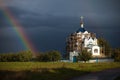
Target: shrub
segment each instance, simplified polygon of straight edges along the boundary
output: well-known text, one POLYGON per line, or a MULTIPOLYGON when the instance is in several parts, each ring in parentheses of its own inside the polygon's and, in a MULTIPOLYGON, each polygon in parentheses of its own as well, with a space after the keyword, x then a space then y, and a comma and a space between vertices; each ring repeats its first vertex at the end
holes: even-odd
POLYGON ((50 61, 57 61, 61 59, 61 55, 60 52, 56 51, 50 51, 49 50, 48 55, 50 59, 50 61))
POLYGON ((120 49, 115 49, 113 52, 113 57, 116 62, 120 62, 120 49))
POLYGON ((81 60, 86 62, 87 61, 91 59, 92 58, 92 54, 86 50, 83 50, 80 54, 79 52, 78 60, 81 60))

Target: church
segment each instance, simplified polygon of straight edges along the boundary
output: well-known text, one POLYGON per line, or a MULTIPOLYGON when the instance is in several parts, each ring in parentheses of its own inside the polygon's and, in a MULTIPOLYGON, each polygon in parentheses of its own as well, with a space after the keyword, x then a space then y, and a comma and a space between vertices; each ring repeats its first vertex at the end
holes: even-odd
POLYGON ((98 46, 98 42, 96 36, 96 34, 92 32, 88 32, 84 27, 83 17, 81 17, 80 24, 80 28, 76 31, 68 36, 66 42, 66 51, 69 56, 69 60, 73 62, 76 61, 77 58, 76 58, 80 52, 84 49, 88 49, 86 50, 92 54, 92 57, 100 57, 101 56, 100 51, 100 47, 98 46))

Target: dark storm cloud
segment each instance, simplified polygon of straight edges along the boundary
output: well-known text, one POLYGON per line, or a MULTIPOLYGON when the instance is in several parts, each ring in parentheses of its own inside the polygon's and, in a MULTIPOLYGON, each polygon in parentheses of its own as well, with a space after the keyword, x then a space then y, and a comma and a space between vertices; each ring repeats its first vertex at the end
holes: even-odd
POLYGON ((0 27, 6 27, 7 25, 7 21, 6 19, 5 21, 4 14, 0 8, 0 27))
POLYGON ((23 47, 20 43, 20 42, 19 38, 16 39, 15 37, 3 36, 0 35, 0 52, 3 53, 17 51, 23 50, 25 49, 21 47, 23 47), (18 43, 18 41, 19 41, 19 42, 18 43))
MULTIPOLYGON (((120 33, 120 18, 119 13, 120 15, 120 10, 119 0, 73 0, 33 0, 3 0, 4 4, 3 6, 7 7, 11 12, 14 17, 22 26, 25 32, 28 37, 38 50, 43 51, 54 49, 55 49, 59 50, 63 52, 65 48, 65 44, 66 38, 70 33, 74 32, 79 28, 80 20, 80 16, 84 16, 84 23, 86 30, 88 30, 90 32, 95 32, 98 36, 102 36, 106 39, 111 43, 113 47, 119 47, 119 45, 118 45, 120 40, 118 37, 120 33)), ((6 48, 9 51, 7 47, 13 43, 15 41, 19 48, 23 49, 23 47, 21 43, 16 34, 7 20, 5 19, 3 11, 2 12, 0 8, 0 31, 2 31, 0 35, 0 49, 4 48, 3 52, 6 48), (6 40, 8 41, 3 41, 6 40)), ((15 49, 15 45, 13 45, 11 49, 11 51, 16 51, 21 49, 15 49)))
MULTIPOLYGON (((113 0, 105 1, 88 0, 86 1, 82 0, 78 0, 74 1, 70 0, 63 1, 63 0, 60 1, 56 0, 48 1, 50 0, 34 0, 36 1, 28 0, 24 0, 20 1, 16 0, 12 0, 11 2, 6 3, 6 4, 10 9, 16 18, 20 21, 23 26, 28 27, 49 26, 54 27, 68 24, 71 25, 72 25, 72 23, 77 23, 78 18, 82 15, 84 16, 85 14, 85 19, 90 18, 92 22, 99 26, 105 26, 102 24, 109 25, 106 23, 110 23, 112 26, 114 22, 115 23, 117 24, 120 18, 119 16, 120 12, 119 10, 120 6, 119 5, 118 0, 114 1, 113 0), (110 22, 112 21, 112 25, 110 22)), ((77 24, 73 24, 75 25, 77 24)))
POLYGON ((51 14, 55 15, 59 16, 57 15, 68 16, 75 16, 80 17, 80 15, 85 15, 94 17, 95 16, 103 17, 105 16, 110 15, 112 16, 116 16, 113 14, 117 14, 117 16, 120 12, 119 11, 120 6, 119 5, 119 0, 114 1, 114 0, 105 1, 103 0, 97 1, 99 0, 74 0, 76 1, 70 0, 33 0, 35 1, 31 0, 20 0, 22 1, 16 0, 11 0, 12 1, 8 2, 8 5, 6 2, 6 5, 10 7, 10 6, 23 9, 23 10, 32 12, 40 14, 51 14), (108 15, 108 14, 109 12, 109 15, 108 15))
POLYGON ((10 27, 6 27, 4 28, 0 28, 0 52, 3 53, 10 52, 14 52, 24 50, 25 46, 23 46, 22 41, 21 41, 19 36, 17 36, 17 34, 14 30, 14 29, 10 27))
MULTIPOLYGON (((20 8, 8 7, 8 8, 12 14, 15 20, 16 20, 22 25, 26 28, 27 27, 62 27, 68 25, 70 25, 74 23, 79 22, 78 20, 77 22, 75 18, 80 19, 76 17, 61 16, 56 16, 49 14, 43 14, 39 13, 38 15, 38 13, 22 10, 20 8)), ((6 18, 7 15, 4 15, 4 13, 2 10, 0 15, 1 21, 5 21, 0 23, 2 24, 1 25, 0 27, 5 27, 5 26, 6 24, 8 25, 10 24, 9 21, 11 20, 6 18), (2 25, 4 23, 5 25, 2 25)))

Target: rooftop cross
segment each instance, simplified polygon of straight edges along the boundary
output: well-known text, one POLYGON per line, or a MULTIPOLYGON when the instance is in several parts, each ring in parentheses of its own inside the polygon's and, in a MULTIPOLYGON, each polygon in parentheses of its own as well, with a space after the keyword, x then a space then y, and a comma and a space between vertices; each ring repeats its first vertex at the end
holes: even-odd
POLYGON ((84 17, 83 16, 80 17, 81 19, 82 22, 84 17))
POLYGON ((81 21, 80 19, 80 24, 81 28, 85 27, 83 25, 83 18, 85 17, 82 16, 80 17, 81 21))

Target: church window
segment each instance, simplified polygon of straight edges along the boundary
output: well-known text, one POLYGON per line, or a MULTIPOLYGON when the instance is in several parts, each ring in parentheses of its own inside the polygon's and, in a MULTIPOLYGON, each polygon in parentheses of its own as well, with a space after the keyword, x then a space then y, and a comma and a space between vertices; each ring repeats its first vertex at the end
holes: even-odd
POLYGON ((94 49, 94 53, 98 53, 98 49, 94 49))

